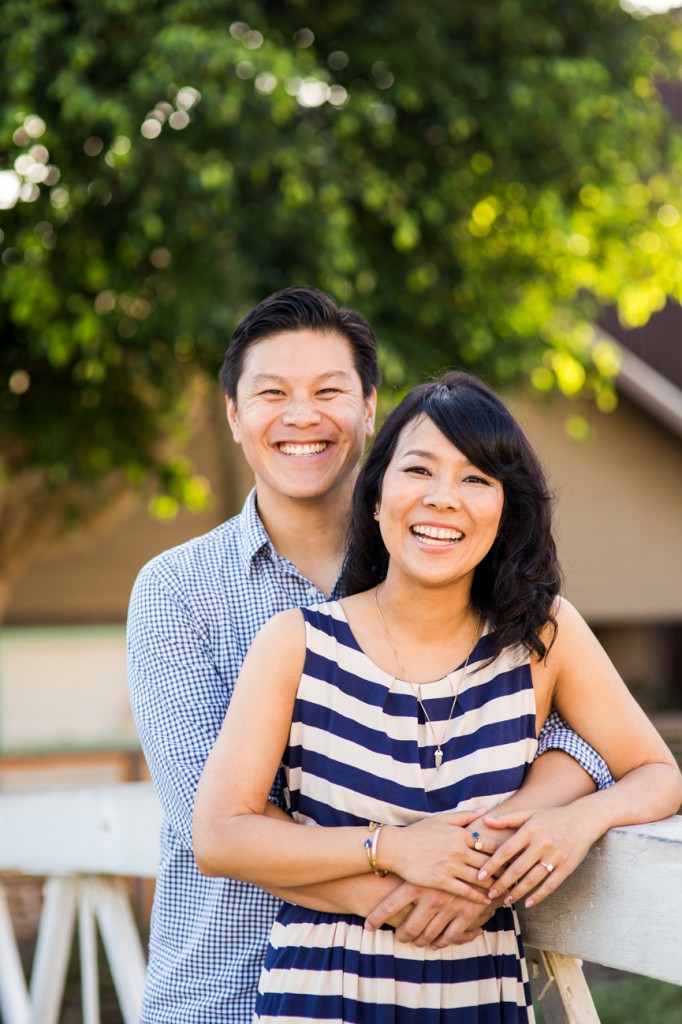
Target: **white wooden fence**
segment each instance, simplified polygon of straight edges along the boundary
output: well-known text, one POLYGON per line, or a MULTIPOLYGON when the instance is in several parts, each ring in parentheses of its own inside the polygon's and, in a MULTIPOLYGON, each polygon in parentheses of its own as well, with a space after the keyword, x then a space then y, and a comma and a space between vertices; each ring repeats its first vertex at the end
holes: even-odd
MULTIPOLYGON (((77 925, 81 967, 83 1024, 100 1024, 96 932, 99 928, 125 1024, 138 1024, 144 978, 145 957, 122 876, 153 878, 156 874, 161 813, 150 783, 134 783, 99 789, 0 796, 0 871, 47 877, 36 951, 29 984, 24 977, 3 889, 0 883, 0 1020, 5 1024, 58 1024, 67 964, 77 925)), ((599 1024, 580 966, 581 959, 682 985, 682 816, 649 825, 613 830, 600 841, 574 875, 548 901, 521 916, 535 998, 540 1001, 548 1024, 599 1024)))

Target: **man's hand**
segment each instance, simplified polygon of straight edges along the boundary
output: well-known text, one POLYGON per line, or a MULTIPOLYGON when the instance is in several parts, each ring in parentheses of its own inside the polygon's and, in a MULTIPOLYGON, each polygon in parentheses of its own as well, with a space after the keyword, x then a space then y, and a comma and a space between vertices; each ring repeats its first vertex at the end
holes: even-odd
POLYGON ((369 930, 375 930, 387 922, 396 928, 396 938, 403 942, 411 942, 420 947, 430 946, 435 949, 469 942, 481 933, 481 928, 492 916, 502 901, 486 906, 471 901, 463 897, 428 888, 422 888, 406 882, 396 888, 378 904, 366 918, 365 927, 369 930))

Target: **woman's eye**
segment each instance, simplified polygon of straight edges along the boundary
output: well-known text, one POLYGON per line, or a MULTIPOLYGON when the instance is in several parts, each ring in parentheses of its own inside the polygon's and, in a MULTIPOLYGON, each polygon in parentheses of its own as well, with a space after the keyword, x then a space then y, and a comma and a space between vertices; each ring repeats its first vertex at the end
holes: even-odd
POLYGON ((470 474, 465 478, 467 482, 478 483, 488 486, 492 486, 492 481, 484 477, 480 476, 476 474, 470 474))
POLYGON ((414 473, 422 475, 428 475, 429 471, 426 467, 420 466, 408 466, 403 469, 403 472, 408 473, 414 473))

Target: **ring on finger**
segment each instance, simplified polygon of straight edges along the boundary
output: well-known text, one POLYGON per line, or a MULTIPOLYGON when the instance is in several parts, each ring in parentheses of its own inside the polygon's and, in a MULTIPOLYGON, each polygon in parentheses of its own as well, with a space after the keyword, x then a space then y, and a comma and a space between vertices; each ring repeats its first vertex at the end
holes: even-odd
POLYGON ((554 869, 554 865, 548 862, 540 861, 541 866, 545 868, 548 873, 552 873, 554 869))
POLYGON ((483 843, 478 832, 473 832, 472 835, 475 840, 474 845, 474 850, 479 851, 483 850, 483 843))

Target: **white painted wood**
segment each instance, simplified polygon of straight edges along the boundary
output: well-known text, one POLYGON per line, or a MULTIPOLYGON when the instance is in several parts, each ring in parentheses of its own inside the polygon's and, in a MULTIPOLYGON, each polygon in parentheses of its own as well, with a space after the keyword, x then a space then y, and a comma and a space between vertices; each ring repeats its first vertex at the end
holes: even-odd
POLYGON ((127 891, 119 879, 93 878, 89 882, 93 895, 93 903, 103 942, 125 1024, 138 1024, 141 1010, 146 968, 146 958, 132 912, 127 891))
POLYGON ((0 794, 0 871, 18 871, 38 875, 95 874, 128 875, 138 877, 155 877, 158 864, 161 809, 151 783, 129 783, 92 789, 22 794, 0 794))
MULTIPOLYGON (((77 901, 80 897, 99 927, 126 1024, 138 1024, 146 961, 125 888, 116 876, 155 877, 157 866, 161 812, 151 784, 137 783, 90 790, 43 794, 0 795, 0 870, 20 870, 27 874, 49 875, 31 986, 29 1024, 55 1024, 68 955, 72 943, 77 901)), ((677 816, 662 822, 613 830, 596 845, 579 869, 543 904, 526 912, 519 906, 525 943, 541 950, 529 962, 536 992, 540 983, 548 1024, 597 1024, 577 958, 682 985, 682 944, 679 940, 679 923, 682 918, 682 817, 677 816)), ((26 1024, 26 997, 8 917, 0 907, 0 952, 7 952, 0 967, 0 1001, 5 1024, 26 1024)), ((94 943, 94 928, 84 909, 81 916, 82 945, 87 951, 94 943)), ((96 985, 93 974, 85 984, 92 991, 96 985)))
POLYGON ((28 991, 15 939, 4 887, 0 883, 0 1019, 7 1024, 29 1024, 30 1014, 28 991))
POLYGON ((95 921, 95 913, 89 880, 78 881, 78 925, 80 964, 81 994, 83 1024, 100 1024, 99 999, 99 978, 97 948, 97 935, 95 921))
POLYGON ((72 948, 77 908, 77 883, 73 878, 49 878, 44 887, 44 898, 31 978, 30 993, 31 1012, 30 1019, 31 1024, 57 1024, 62 1001, 69 956, 72 948))
POLYGON ((582 970, 582 961, 531 947, 526 947, 526 958, 535 1006, 541 1006, 547 1024, 599 1024, 599 1018, 582 970))
POLYGON ((592 850, 586 859, 552 896, 537 907, 526 911, 518 907, 525 941, 542 949, 677 984, 682 986, 682 942, 679 937, 682 918, 682 815, 660 822, 611 830, 592 850))

